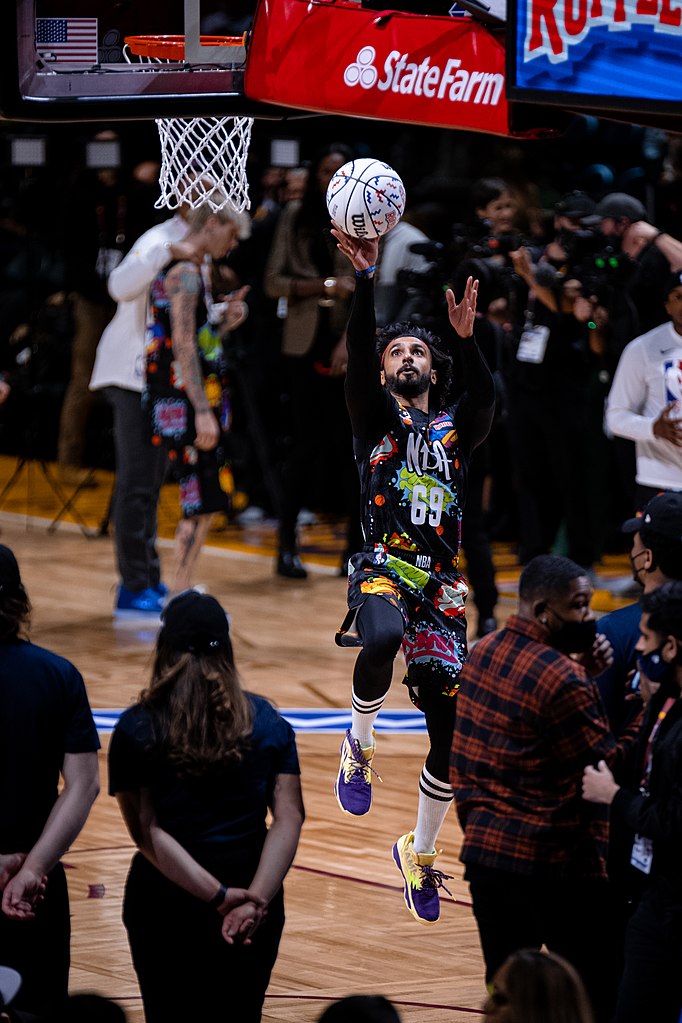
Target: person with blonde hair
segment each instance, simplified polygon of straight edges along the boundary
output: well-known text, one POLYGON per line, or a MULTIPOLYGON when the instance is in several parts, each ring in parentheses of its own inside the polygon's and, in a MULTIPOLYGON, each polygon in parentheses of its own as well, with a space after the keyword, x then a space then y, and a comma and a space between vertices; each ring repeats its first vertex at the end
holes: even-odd
POLYGON ((152 444, 166 448, 173 477, 179 483, 182 514, 176 533, 175 576, 170 589, 177 594, 191 586, 194 567, 215 511, 229 511, 233 484, 227 449, 227 435, 230 429, 231 409, 224 345, 225 337, 245 319, 248 311, 244 301, 248 288, 239 289, 220 302, 214 302, 211 277, 211 261, 221 259, 238 246, 242 219, 228 207, 217 210, 207 201, 187 214, 189 230, 185 238, 170 245, 171 262, 158 273, 151 287, 150 323, 147 336, 146 385, 142 400, 151 418, 152 444))
POLYGON ((245 1023, 258 1023, 284 923, 282 883, 294 857, 304 816, 294 730, 266 699, 243 691, 235 668, 227 616, 216 598, 190 590, 172 599, 164 610, 150 685, 122 716, 114 732, 109 751, 110 793, 115 795, 137 850, 127 880, 122 912, 148 1023, 161 1023, 186 1018, 207 1021, 228 1018, 245 1023))

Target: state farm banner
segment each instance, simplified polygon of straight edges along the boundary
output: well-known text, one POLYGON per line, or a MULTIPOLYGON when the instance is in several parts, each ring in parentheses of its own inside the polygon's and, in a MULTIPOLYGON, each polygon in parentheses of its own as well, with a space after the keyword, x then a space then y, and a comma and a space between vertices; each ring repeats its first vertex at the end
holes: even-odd
POLYGON ((565 103, 570 96, 576 107, 598 106, 604 109, 622 107, 635 110, 656 104, 678 103, 682 97, 682 5, 679 0, 518 0, 510 9, 513 18, 509 46, 513 53, 513 63, 510 69, 510 95, 515 98, 565 103))
POLYGON ((509 117, 505 91, 505 51, 503 42, 470 19, 418 15, 401 12, 367 10, 348 0, 260 0, 249 45, 244 91, 248 98, 300 109, 400 122, 458 128, 509 136, 509 117))

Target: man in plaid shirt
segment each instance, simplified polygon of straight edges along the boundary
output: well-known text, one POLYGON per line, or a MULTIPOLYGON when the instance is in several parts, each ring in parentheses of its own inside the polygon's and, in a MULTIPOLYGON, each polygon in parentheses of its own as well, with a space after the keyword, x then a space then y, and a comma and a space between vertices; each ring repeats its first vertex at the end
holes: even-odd
POLYGON ((470 889, 489 981, 510 953, 521 948, 546 946, 574 963, 588 987, 600 1020, 612 994, 603 956, 608 820, 603 808, 583 803, 580 788, 583 768, 602 759, 613 764, 617 751, 596 686, 586 672, 596 673, 609 663, 611 647, 596 631, 596 621, 590 605, 593 590, 584 569, 564 557, 545 555, 533 559, 521 575, 519 610, 501 631, 485 637, 476 645, 461 674, 451 761, 451 780, 464 837, 461 855, 470 889), (568 654, 580 654, 581 664, 568 654))

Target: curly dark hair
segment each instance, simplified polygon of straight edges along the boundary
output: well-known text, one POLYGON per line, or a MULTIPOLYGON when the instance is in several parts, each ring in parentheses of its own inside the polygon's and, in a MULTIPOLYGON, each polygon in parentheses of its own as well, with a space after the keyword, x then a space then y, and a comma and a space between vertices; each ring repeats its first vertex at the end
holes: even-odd
POLYGON ((429 395, 429 405, 441 407, 451 399, 453 388, 453 357, 446 349, 440 337, 426 328, 416 324, 407 322, 396 322, 385 326, 377 332, 375 350, 380 363, 385 351, 392 341, 400 337, 413 337, 425 343, 431 352, 432 368, 437 371, 436 383, 431 385, 429 395))
POLYGON ((673 636, 682 643, 682 581, 670 581, 641 596, 641 610, 649 616, 648 625, 651 630, 664 636, 673 636))

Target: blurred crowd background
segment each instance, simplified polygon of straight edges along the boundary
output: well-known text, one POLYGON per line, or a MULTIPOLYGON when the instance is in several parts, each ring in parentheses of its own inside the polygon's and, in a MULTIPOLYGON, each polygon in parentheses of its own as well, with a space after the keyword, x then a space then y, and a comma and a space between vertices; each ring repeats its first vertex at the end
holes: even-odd
MULTIPOLYGON (((621 352, 630 340, 667 319, 661 266, 648 267, 622 250, 619 236, 605 233, 604 198, 619 193, 631 197, 630 221, 642 218, 676 238, 682 237, 682 139, 659 130, 577 116, 561 138, 525 141, 332 117, 306 118, 283 123, 256 122, 248 164, 251 210, 240 246, 222 269, 226 288, 250 285, 248 320, 230 337, 229 354, 233 383, 232 462, 238 496, 235 515, 278 517, 280 470, 290 462, 300 395, 290 372, 282 372, 282 340, 288 309, 267 283, 268 268, 283 211, 294 201, 320 215, 318 243, 325 228, 320 167, 325 154, 344 146, 351 155, 382 158, 400 172, 407 190, 407 210, 401 229, 384 241, 376 296, 380 321, 409 318, 446 333, 444 287, 460 291, 469 272, 481 279, 478 338, 496 375, 499 407, 490 440, 476 456, 472 482, 480 491, 476 508, 489 538, 517 544, 521 562, 554 546, 591 570, 606 552, 623 549, 618 527, 635 505, 634 444, 608 436, 603 427, 604 405, 621 352), (518 359, 519 341, 530 326, 546 323, 557 339, 540 365, 518 359), (536 284, 555 295, 559 317, 550 318, 529 281, 539 271, 536 284)), ((83 468, 114 468, 110 409, 88 386, 96 344, 115 307, 107 292, 106 276, 144 231, 170 214, 153 206, 158 196, 159 144, 153 121, 105 125, 3 125, 0 131, 0 365, 3 376, 0 413, 0 453, 58 461, 66 482, 78 483, 83 468)), ((297 475, 300 505, 319 513, 352 517, 348 477, 328 451, 337 444, 335 416, 344 412, 342 402, 316 424, 305 473, 297 475)), ((343 375, 343 365, 316 351, 313 367, 323 383, 343 375)))

